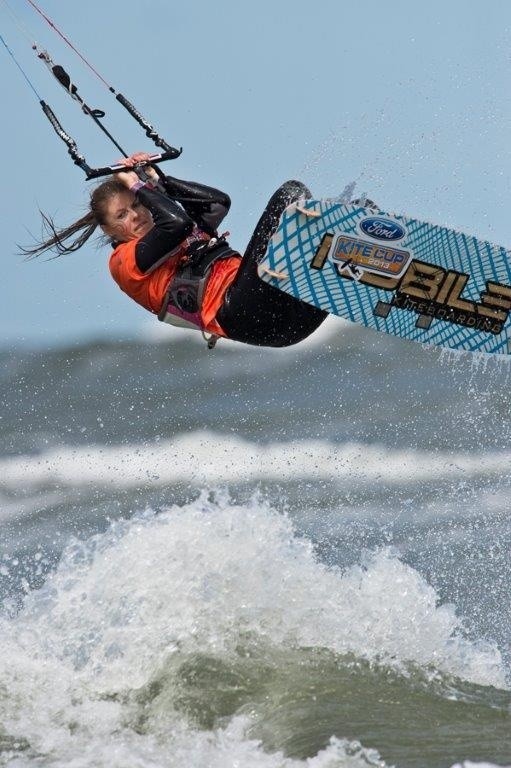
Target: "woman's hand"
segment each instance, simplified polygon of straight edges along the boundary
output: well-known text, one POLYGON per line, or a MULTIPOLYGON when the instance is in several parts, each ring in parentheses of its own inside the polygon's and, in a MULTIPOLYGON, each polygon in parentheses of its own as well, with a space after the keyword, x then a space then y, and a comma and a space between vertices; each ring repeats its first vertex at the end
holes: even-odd
MULTIPOLYGON (((126 158, 123 158, 117 162, 129 168, 131 168, 141 163, 147 163, 155 155, 145 152, 137 152, 126 158)), ((159 182, 159 177, 154 168, 149 165, 143 167, 145 173, 150 179, 150 180, 156 184, 159 182)))

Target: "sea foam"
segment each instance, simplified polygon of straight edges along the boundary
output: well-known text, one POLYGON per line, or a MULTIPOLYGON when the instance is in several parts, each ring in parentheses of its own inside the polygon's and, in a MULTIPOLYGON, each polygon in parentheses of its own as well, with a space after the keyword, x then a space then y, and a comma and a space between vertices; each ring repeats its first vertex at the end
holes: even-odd
POLYGON ((386 445, 355 443, 335 443, 323 440, 304 440, 258 443, 235 436, 203 430, 181 434, 172 439, 125 445, 90 445, 77 447, 64 445, 46 450, 39 454, 0 459, 0 487, 13 490, 19 487, 104 485, 110 487, 127 488, 147 485, 160 486, 180 482, 202 487, 220 484, 257 482, 263 480, 273 481, 320 480, 338 481, 341 485, 379 482, 392 485, 406 485, 425 480, 466 479, 470 477, 508 476, 511 455, 510 451, 475 453, 391 449, 386 445))

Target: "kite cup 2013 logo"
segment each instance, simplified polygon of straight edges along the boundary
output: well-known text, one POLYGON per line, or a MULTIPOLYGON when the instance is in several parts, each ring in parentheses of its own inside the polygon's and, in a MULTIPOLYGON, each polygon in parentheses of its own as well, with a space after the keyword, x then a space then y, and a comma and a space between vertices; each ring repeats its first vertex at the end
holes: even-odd
POLYGON ((412 258, 412 252, 403 248, 398 248, 393 245, 393 241, 402 240, 407 234, 406 229, 394 219, 378 216, 362 218, 358 225, 362 235, 349 235, 342 233, 337 233, 331 245, 329 257, 336 266, 338 273, 359 280, 365 272, 397 278, 401 277, 406 270, 412 258))

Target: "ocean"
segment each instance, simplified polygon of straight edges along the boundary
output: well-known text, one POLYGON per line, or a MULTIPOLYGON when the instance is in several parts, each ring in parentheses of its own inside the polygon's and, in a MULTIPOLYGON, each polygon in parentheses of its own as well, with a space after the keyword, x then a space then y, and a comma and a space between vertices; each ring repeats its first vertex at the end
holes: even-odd
POLYGON ((256 349, 222 341, 210 352, 199 337, 165 328, 165 337, 82 341, 58 346, 4 349, 1 356, 0 527, 0 766, 15 768, 360 768, 364 766, 427 768, 511 765, 511 455, 510 370, 507 361, 443 352, 331 320, 307 342, 287 350, 256 349))

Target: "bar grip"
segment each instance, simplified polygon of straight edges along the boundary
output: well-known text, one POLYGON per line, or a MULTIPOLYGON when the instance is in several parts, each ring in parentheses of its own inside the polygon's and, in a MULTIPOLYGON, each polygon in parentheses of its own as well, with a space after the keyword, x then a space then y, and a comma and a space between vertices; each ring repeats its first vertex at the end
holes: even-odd
POLYGON ((135 170, 148 166, 176 158, 182 153, 182 149, 176 150, 178 149, 171 148, 171 150, 166 152, 153 155, 146 161, 129 168, 122 164, 116 164, 104 167, 89 170, 86 175, 87 180, 98 178, 115 174, 115 173, 128 170, 135 170))

